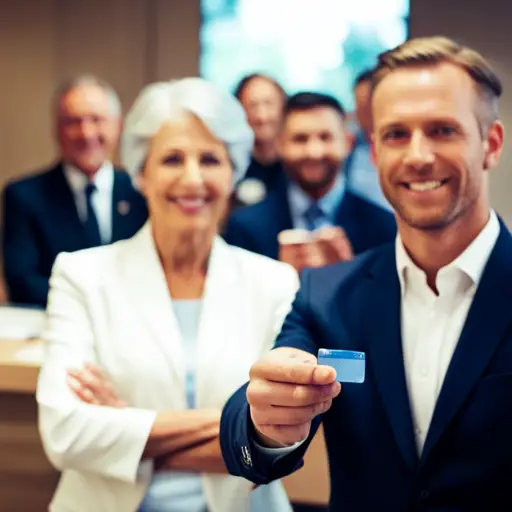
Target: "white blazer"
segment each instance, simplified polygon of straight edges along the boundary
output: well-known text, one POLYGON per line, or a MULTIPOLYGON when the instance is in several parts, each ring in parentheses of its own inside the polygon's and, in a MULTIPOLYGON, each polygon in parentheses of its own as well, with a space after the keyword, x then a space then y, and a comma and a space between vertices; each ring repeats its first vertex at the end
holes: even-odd
MULTIPOLYGON (((157 412, 186 409, 185 362, 181 337, 165 278, 148 223, 133 238, 110 245, 58 256, 52 273, 48 307, 48 325, 45 333, 46 353, 38 384, 39 428, 46 454, 53 465, 63 472, 49 510, 55 512, 131 512, 137 510, 152 476, 152 461, 139 462, 157 412), (86 404, 74 397, 65 380, 68 368, 80 368, 87 362, 99 364, 107 371, 119 396, 131 407, 115 408, 86 404)), ((231 394, 248 379, 250 366, 266 351, 270 349, 298 288, 297 273, 286 264, 230 246, 217 236, 213 246, 206 283, 197 342, 197 407, 221 409, 231 394)), ((218 474, 202 474, 203 488, 210 512, 249 512, 252 483, 240 478, 218 474)), ((269 512, 292 511, 281 482, 275 482, 257 491, 266 493, 269 512)))

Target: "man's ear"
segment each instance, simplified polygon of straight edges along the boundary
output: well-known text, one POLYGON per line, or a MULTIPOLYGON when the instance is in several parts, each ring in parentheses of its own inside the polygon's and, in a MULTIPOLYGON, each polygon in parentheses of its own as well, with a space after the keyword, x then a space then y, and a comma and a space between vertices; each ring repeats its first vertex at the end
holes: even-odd
POLYGON ((487 138, 484 142, 484 149, 485 153, 484 157, 483 168, 487 170, 494 168, 499 162, 503 148, 504 138, 504 125, 499 121, 495 121, 490 127, 488 131, 487 138))

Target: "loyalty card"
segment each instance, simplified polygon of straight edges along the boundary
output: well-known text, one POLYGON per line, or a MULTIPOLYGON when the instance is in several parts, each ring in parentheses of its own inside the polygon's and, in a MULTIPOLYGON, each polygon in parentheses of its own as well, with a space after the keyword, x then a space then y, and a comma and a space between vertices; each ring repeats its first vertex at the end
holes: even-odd
POLYGON ((336 371, 336 381, 344 383, 363 383, 365 379, 365 353, 361 352, 346 350, 341 350, 319 349, 317 361, 319 365, 327 365, 333 367, 336 371))

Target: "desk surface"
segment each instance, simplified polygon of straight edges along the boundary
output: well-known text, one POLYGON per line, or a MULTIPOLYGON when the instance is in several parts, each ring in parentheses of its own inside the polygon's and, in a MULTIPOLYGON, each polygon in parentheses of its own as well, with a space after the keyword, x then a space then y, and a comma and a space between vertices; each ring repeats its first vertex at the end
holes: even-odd
POLYGON ((40 364, 33 362, 20 360, 16 358, 16 353, 25 348, 41 345, 40 340, 0 340, 0 392, 35 393, 37 384, 37 380, 40 364))

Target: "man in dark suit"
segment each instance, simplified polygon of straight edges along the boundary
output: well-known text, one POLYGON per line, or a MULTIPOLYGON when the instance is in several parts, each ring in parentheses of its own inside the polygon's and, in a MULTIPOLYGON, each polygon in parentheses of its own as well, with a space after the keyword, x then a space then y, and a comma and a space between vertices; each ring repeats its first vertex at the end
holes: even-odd
POLYGON ((504 134, 497 107, 502 85, 484 59, 474 51, 441 37, 411 40, 381 56, 373 84, 374 148, 384 193, 396 212, 399 235, 395 243, 373 249, 346 263, 304 271, 300 290, 272 352, 252 367, 250 383, 235 393, 224 408, 221 424, 221 444, 228 471, 262 485, 293 472, 302 465, 303 456, 321 421, 324 426, 331 473, 330 510, 349 512, 388 511, 485 511, 512 510, 512 456, 510 404, 512 400, 512 235, 489 207, 487 174, 500 160, 504 134), (316 364, 319 348, 356 350, 366 353, 366 376, 363 384, 340 384, 333 368, 316 364))
POLYGON ((5 189, 3 201, 4 211, 3 250, 5 277, 11 302, 45 306, 48 292, 51 269, 58 252, 74 251, 131 237, 147 219, 147 210, 144 199, 133 187, 127 174, 114 168, 109 159, 116 149, 121 126, 121 110, 117 95, 109 85, 91 76, 83 76, 66 83, 59 91, 56 98, 57 132, 61 155, 60 162, 50 169, 8 184, 5 189))
MULTIPOLYGON (((313 261, 307 261, 315 256, 316 251, 304 251, 304 244, 295 244, 280 248, 279 237, 281 232, 293 229, 300 229, 314 232, 328 226, 338 226, 338 237, 334 237, 333 244, 349 246, 345 253, 359 253, 392 240, 396 234, 396 225, 392 214, 346 190, 344 176, 340 170, 349 151, 350 140, 345 128, 345 112, 335 98, 322 94, 305 92, 289 97, 285 110, 285 116, 278 146, 288 179, 282 179, 273 191, 260 203, 234 211, 226 223, 225 238, 228 243, 239 246, 248 250, 293 264, 298 269, 313 265, 313 261)), ((315 236, 312 244, 308 244, 309 248, 315 249, 315 236)))

